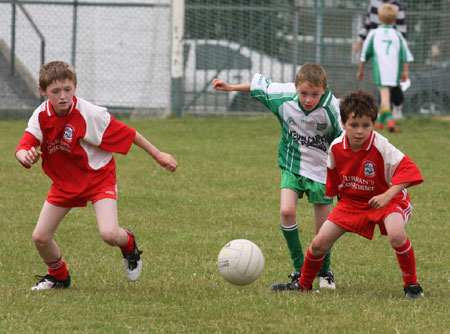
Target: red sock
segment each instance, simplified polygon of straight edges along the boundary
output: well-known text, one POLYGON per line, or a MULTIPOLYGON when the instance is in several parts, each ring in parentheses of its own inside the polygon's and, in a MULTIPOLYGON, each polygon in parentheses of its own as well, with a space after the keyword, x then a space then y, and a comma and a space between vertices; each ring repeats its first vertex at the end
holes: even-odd
POLYGON ((132 235, 129 231, 126 231, 127 235, 128 235, 128 239, 126 244, 125 245, 120 247, 120 248, 124 254, 130 254, 134 249, 135 248, 134 239, 132 235))
POLYGON ((308 248, 305 256, 305 260, 303 265, 301 274, 299 282, 300 287, 304 290, 309 290, 321 267, 325 258, 325 254, 317 256, 313 255, 308 248))
POLYGON ((408 238, 404 245, 399 247, 394 247, 399 264, 402 271, 402 276, 405 286, 409 284, 417 284, 417 280, 414 250, 408 238))
POLYGON ((48 273, 52 276, 59 280, 64 280, 68 277, 68 272, 67 267, 65 261, 62 260, 62 254, 59 259, 53 262, 44 262, 47 264, 48 268, 48 273))

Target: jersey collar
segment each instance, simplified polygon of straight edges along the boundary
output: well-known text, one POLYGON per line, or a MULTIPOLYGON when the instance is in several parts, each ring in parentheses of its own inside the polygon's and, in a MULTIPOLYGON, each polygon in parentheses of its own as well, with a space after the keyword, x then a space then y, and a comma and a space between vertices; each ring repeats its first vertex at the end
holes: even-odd
MULTIPOLYGON (((363 149, 362 147, 361 151, 369 151, 373 145, 376 133, 373 131, 372 131, 369 137, 364 144, 363 149)), ((344 150, 350 150, 347 134, 346 134, 343 139, 343 146, 344 150)))
MULTIPOLYGON (((49 100, 46 101, 46 105, 47 115, 50 116, 58 116, 55 112, 53 107, 49 100)), ((69 109, 69 112, 65 115, 68 115, 72 112, 75 107, 77 103, 77 99, 76 96, 73 96, 73 99, 71 105, 69 109)))

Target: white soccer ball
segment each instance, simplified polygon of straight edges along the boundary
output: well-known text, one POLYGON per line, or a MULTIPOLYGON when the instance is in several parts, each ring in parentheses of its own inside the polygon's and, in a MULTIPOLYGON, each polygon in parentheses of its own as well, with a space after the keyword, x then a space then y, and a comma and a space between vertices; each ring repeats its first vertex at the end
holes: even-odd
POLYGON ((218 268, 222 276, 229 282, 236 285, 246 285, 255 281, 260 275, 264 267, 264 257, 262 252, 258 246, 251 241, 244 239, 237 239, 229 242, 222 248, 218 256, 218 268))

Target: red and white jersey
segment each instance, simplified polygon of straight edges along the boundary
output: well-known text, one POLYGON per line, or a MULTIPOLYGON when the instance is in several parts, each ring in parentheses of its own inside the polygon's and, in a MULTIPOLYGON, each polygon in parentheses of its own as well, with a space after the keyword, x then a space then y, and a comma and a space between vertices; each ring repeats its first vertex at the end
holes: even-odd
POLYGON ((68 198, 76 198, 85 197, 97 189, 116 184, 115 160, 111 152, 123 154, 127 154, 135 138, 136 130, 118 121, 102 107, 96 106, 80 98, 74 96, 70 111, 64 116, 56 115, 49 101, 42 103, 34 112, 29 120, 28 125, 16 151, 41 146, 42 156, 42 167, 44 171, 53 181, 52 190, 56 191, 58 195, 68 198))
MULTIPOLYGON (((347 135, 345 134, 334 140, 330 147, 327 164, 327 172, 326 195, 331 197, 339 194, 343 199, 346 198, 363 202, 367 202, 374 196, 384 193, 393 185, 410 182, 410 186, 422 183, 423 181, 420 171, 413 161, 396 148, 384 137, 378 133, 372 131, 363 148, 357 152, 352 151, 349 147, 347 135)), ((406 189, 397 195, 400 199, 408 197, 406 189)))

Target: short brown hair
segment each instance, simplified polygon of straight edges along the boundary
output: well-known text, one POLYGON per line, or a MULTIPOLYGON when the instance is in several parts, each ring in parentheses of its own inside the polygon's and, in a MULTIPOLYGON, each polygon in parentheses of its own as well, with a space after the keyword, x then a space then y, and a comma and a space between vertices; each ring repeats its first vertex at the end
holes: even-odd
POLYGON ((306 81, 314 85, 322 87, 326 90, 327 88, 327 76, 325 71, 319 64, 313 63, 304 63, 301 67, 297 73, 295 82, 295 86, 298 87, 302 83, 306 81))
POLYGON ((343 123, 345 124, 350 116, 354 113, 354 117, 369 116, 374 124, 376 120, 378 115, 378 105, 376 100, 374 96, 366 91, 360 90, 356 90, 349 93, 340 99, 340 106, 339 104, 341 118, 343 123))
POLYGON ((391 4, 384 4, 378 8, 378 15, 380 20, 382 24, 388 25, 392 25, 397 19, 398 13, 398 8, 395 6, 391 4))
POLYGON ((68 79, 72 81, 76 86, 77 82, 77 78, 75 70, 71 65, 65 62, 61 61, 52 61, 41 66, 39 77, 39 87, 45 91, 49 85, 56 81, 62 81, 68 79))

